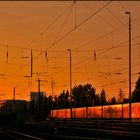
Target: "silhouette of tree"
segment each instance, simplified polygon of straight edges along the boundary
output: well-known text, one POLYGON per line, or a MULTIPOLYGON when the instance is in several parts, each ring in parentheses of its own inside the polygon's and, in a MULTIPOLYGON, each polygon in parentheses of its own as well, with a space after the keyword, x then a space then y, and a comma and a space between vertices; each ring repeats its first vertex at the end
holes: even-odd
POLYGON ((125 94, 123 90, 121 88, 119 91, 118 98, 117 102, 119 103, 123 103, 124 97, 125 99, 125 94))
POLYGON ((100 98, 99 94, 96 94, 95 96, 94 105, 96 106, 100 105, 100 98))
POLYGON ((69 102, 69 93, 67 89, 67 91, 63 90, 62 93, 61 92, 59 96, 55 96, 53 104, 54 104, 54 108, 56 109, 61 108, 59 109, 64 108, 68 108, 70 103, 69 102))
POLYGON ((60 107, 59 103, 58 98, 57 96, 54 96, 53 100, 51 97, 52 103, 52 109, 59 109, 60 107))
POLYGON ((132 101, 135 102, 140 102, 140 75, 138 79, 136 82, 135 88, 133 92, 132 93, 132 101))
POLYGON ((82 85, 78 85, 78 86, 73 87, 72 91, 73 99, 73 103, 75 107, 79 107, 81 104, 81 99, 80 101, 82 89, 82 85))
POLYGON ((64 90, 63 91, 58 97, 58 101, 60 109, 61 108, 66 108, 65 104, 66 102, 65 96, 66 94, 64 90))
POLYGON ((80 105, 81 107, 89 105, 87 103, 87 101, 86 90, 85 92, 83 85, 82 88, 80 95, 80 105))
POLYGON ((129 103, 129 99, 128 98, 124 98, 123 101, 123 103, 129 103))
POLYGON ((111 98, 111 104, 116 104, 116 97, 115 96, 111 98))
POLYGON ((91 84, 86 84, 84 87, 84 89, 86 93, 87 101, 87 105, 89 106, 93 106, 95 103, 95 90, 92 86, 91 84))
POLYGON ((69 94, 68 90, 66 91, 64 91, 64 104, 65 108, 68 108, 69 106, 69 94))
POLYGON ((92 106, 94 104, 95 100, 95 90, 92 86, 91 84, 81 85, 81 84, 77 86, 76 86, 72 89, 73 103, 75 107, 90 106, 92 106))
POLYGON ((103 88, 100 94, 100 103, 101 105, 105 105, 107 103, 106 98, 106 94, 104 89, 103 88))

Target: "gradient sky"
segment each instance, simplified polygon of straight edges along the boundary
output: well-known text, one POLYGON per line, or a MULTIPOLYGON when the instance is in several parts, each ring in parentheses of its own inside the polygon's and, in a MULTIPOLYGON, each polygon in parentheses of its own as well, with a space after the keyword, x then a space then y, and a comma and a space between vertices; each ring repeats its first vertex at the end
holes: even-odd
POLYGON ((9 99, 13 98, 13 87, 16 86, 16 99, 29 99, 29 91, 37 91, 37 79, 40 78, 41 82, 41 91, 45 91, 47 95, 51 95, 51 82, 53 77, 55 82, 54 93, 57 94, 64 90, 69 89, 69 53, 67 50, 69 47, 72 51, 72 85, 91 83, 96 88, 96 92, 99 93, 103 87, 106 91, 108 97, 117 96, 120 88, 128 95, 128 15, 125 14, 125 11, 130 11, 132 20, 132 90, 134 87, 137 79, 139 75, 135 73, 140 72, 139 68, 140 56, 140 1, 114 1, 112 2, 97 13, 98 10, 110 1, 92 1, 88 2, 84 1, 79 1, 74 4, 72 1, 62 1, 56 2, 52 1, 10 1, 12 2, 4 1, 0 1, 0 49, 0 99, 9 99), (33 78, 24 77, 30 75, 30 54, 32 48, 33 54, 33 78), (81 25, 82 22, 96 12, 96 14, 94 15, 81 25), (64 35, 73 29, 74 29, 71 33, 66 36, 64 35), (96 54, 96 60, 94 57, 94 51, 96 54), (47 52, 47 57, 45 56, 45 52, 47 52), (117 58, 123 58, 121 59, 115 59, 117 58))

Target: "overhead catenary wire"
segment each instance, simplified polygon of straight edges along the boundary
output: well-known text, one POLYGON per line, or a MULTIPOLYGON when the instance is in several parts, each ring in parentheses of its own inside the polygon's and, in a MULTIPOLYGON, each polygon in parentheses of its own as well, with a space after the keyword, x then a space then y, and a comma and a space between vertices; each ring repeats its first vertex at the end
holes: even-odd
POLYGON ((68 12, 66 17, 58 32, 54 41, 55 43, 57 39, 58 39, 62 32, 65 26, 65 25, 67 22, 72 10, 74 5, 72 5, 68 12))
MULTIPOLYGON (((92 57, 90 57, 84 60, 79 62, 79 63, 72 65, 74 66, 82 64, 85 62, 89 61, 89 60, 93 59, 93 55, 92 57)), ((108 52, 108 51, 114 49, 112 47, 107 49, 106 49, 98 54, 98 56, 100 56, 105 53, 108 52)), ((117 46, 115 46, 115 48, 122 47, 121 45, 127 43, 127 41, 126 41, 122 43, 121 43, 117 46)), ((63 71, 52 73, 54 74, 59 73, 66 70, 65 68, 64 70, 61 70, 63 71)), ((137 38, 140 37, 140 36, 135 36, 137 37, 132 38, 132 40, 137 38)), ((123 47, 124 47, 124 46, 123 45, 123 47)), ((64 52, 65 52, 65 51, 64 50, 64 52)), ((24 65, 23 66, 24 68, 24 65)), ((22 70, 22 67, 21 68, 22 70)))
POLYGON ((71 33, 81 26, 94 16, 102 10, 112 2, 113 1, 109 1, 109 2, 100 8, 95 12, 86 18, 81 22, 78 24, 77 25, 77 26, 73 28, 62 36, 62 37, 57 40, 47 47, 47 49, 43 50, 42 53, 47 50, 51 48, 57 44, 55 43, 58 43, 66 37, 71 33))
MULTIPOLYGON (((71 3, 68 7, 61 12, 49 25, 38 35, 40 36, 41 34, 41 38, 42 37, 44 33, 48 31, 52 26, 53 25, 59 20, 59 18, 65 14, 65 11, 66 13, 69 9, 70 8, 75 4, 73 3, 71 3)), ((0 42, 0 45, 7 47, 8 46, 14 48, 22 49, 27 50, 29 50, 30 52, 31 48, 29 47, 38 37, 37 35, 37 37, 30 41, 30 43, 26 46, 28 47, 20 47, 8 44, 6 44, 2 42, 0 42)), ((38 52, 39 51, 40 53, 41 49, 35 49, 33 50, 38 52)))
MULTIPOLYGON (((108 21, 103 17, 101 15, 97 15, 102 21, 109 25, 110 28, 111 26, 114 31, 111 31, 112 34, 115 30, 116 32, 116 28, 114 28, 114 26, 108 21)), ((86 8, 92 12, 93 12, 93 9, 90 9, 92 8, 87 5, 88 4, 82 3, 86 8)), ((118 31, 121 33, 122 33, 119 29, 118 31)), ((123 23, 122 26, 124 25, 123 23)))
MULTIPOLYGON (((78 24, 77 23, 77 28, 73 27, 75 28, 73 28, 65 34, 60 38, 53 43, 46 49, 44 50, 36 56, 34 58, 38 57, 40 55, 45 52, 49 49, 51 48, 66 37, 75 30, 79 27, 81 26, 94 16, 102 10, 112 2, 113 1, 109 1, 109 2, 100 8, 95 12, 83 20, 83 21, 78 24)), ((23 67, 22 67, 15 72, 16 73, 9 75, 12 76, 23 68, 25 66, 29 64, 28 62, 27 64, 23 65, 23 67)))
MULTIPOLYGON (((115 44, 116 46, 117 49, 117 44, 115 44)), ((48 52, 50 50, 45 51, 48 52)), ((95 51, 99 52, 97 50, 95 51)), ((54 52, 56 51, 51 51, 54 52)), ((98 57, 98 52, 97 54, 98 57)), ((34 49, 34 51, 35 51, 35 50, 34 49)), ((80 51, 80 50, 79 49, 79 51, 80 51)), ((59 50, 59 52, 60 52, 60 51, 59 50)), ((65 52, 65 51, 64 50, 64 52, 65 52)), ((103 54, 104 54, 104 53, 103 52, 103 54)), ((93 58, 92 57, 92 59, 93 59, 93 58)))
MULTIPOLYGON (((83 62, 79 62, 78 64, 75 65, 83 64, 81 63, 86 62, 94 58, 92 57, 94 56, 87 58, 88 59, 81 61, 83 62)), ((19 68, 21 69, 18 69, 15 73, 10 75, 10 77, 14 75, 15 74, 20 70, 25 66, 28 64, 30 63, 28 63, 26 64, 21 67, 19 68)), ((112 49, 113 48, 109 48, 107 49, 99 55, 102 56, 100 55, 106 53, 104 52, 109 52, 107 51, 112 49)), ((124 42, 119 44, 118 46, 122 46, 121 45, 126 43, 127 41, 124 42)), ((137 36, 133 38, 132 39, 132 40, 137 38, 140 37, 140 35, 137 36)), ((58 73, 57 71, 55 74, 58 73)), ((114 47, 117 48, 117 46, 114 47)))
POLYGON ((6 43, 5 45, 7 45, 6 43))
MULTIPOLYGON (((93 57, 89 57, 88 59, 81 61, 79 62, 81 63, 75 64, 72 66, 75 67, 76 65, 83 64, 83 63, 88 61, 92 59, 93 59, 93 57)), ((126 67, 119 70, 116 70, 113 72, 115 73, 115 71, 117 72, 124 70, 125 70, 129 67, 126 67)), ((52 73, 55 74, 61 73, 66 70, 66 68, 63 70, 58 71, 60 72, 52 73)), ((104 52, 102 52, 99 56, 103 53, 107 52, 109 52, 107 50, 104 52)), ((137 65, 136 63, 134 66, 133 64, 133 67, 137 65)), ((109 48, 110 51, 112 48, 109 48)), ((112 73, 112 72, 111 71, 111 73, 112 73)))
MULTIPOLYGON (((49 25, 42 31, 41 30, 42 35, 48 31, 60 18, 61 17, 66 13, 69 9, 70 8, 74 5, 73 1, 69 6, 60 13, 49 25)), ((38 36, 34 38, 27 46, 28 48, 38 37, 38 36)), ((30 47, 30 49, 31 49, 31 48, 30 47)))

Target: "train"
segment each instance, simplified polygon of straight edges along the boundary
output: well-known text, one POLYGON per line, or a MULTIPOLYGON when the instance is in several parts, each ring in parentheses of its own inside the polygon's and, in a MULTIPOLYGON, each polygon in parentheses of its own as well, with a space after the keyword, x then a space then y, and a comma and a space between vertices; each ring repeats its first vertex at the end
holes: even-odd
POLYGON ((51 118, 60 119, 72 119, 70 118, 77 119, 87 119, 85 118, 94 119, 129 119, 130 117, 130 104, 131 106, 131 118, 134 119, 140 119, 140 103, 138 102, 136 103, 127 103, 111 105, 96 106, 88 107, 83 107, 73 108, 63 109, 51 110, 50 116, 51 118))

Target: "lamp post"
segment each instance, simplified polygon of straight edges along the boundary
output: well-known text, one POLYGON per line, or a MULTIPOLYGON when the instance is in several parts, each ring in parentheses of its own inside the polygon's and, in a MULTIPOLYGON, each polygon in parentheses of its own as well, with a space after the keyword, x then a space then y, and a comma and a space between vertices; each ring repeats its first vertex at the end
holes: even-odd
POLYGON ((40 91, 40 79, 38 77, 38 110, 39 116, 40 118, 41 110, 41 104, 40 91))
POLYGON ((70 94, 70 118, 72 121, 72 92, 71 94, 72 88, 72 69, 71 60, 72 62, 71 55, 71 49, 66 49, 69 51, 70 59, 70 92, 69 90, 70 94))
POLYGON ((13 112, 15 109, 15 87, 13 87, 13 112))
POLYGON ((31 76, 32 78, 33 70, 33 57, 32 48, 31 50, 31 76))
POLYGON ((52 91, 52 118, 53 116, 53 109, 54 109, 53 105, 54 93, 54 80, 55 79, 51 78, 52 79, 51 83, 52 91))
POLYGON ((129 12, 125 12, 125 15, 126 13, 129 17, 129 29, 128 27, 129 31, 129 113, 130 123, 132 121, 132 117, 131 114, 132 110, 131 105, 131 13, 129 12))

